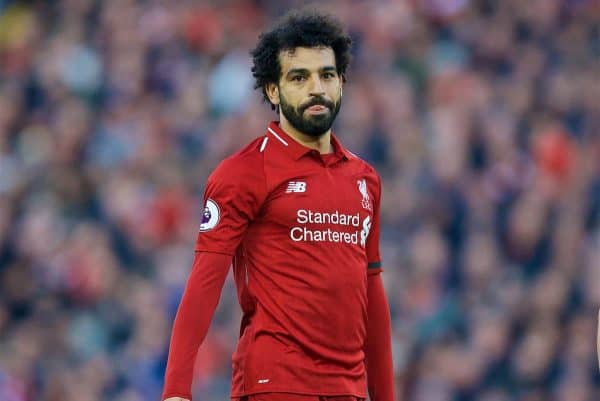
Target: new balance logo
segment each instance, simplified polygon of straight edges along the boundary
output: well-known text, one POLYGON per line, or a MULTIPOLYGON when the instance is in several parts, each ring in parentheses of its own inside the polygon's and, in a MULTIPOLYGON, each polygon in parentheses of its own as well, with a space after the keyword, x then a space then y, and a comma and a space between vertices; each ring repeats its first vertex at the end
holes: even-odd
POLYGON ((286 193, 294 193, 292 192, 298 193, 302 193, 306 191, 306 184, 305 182, 297 181, 290 181, 287 186, 286 193))

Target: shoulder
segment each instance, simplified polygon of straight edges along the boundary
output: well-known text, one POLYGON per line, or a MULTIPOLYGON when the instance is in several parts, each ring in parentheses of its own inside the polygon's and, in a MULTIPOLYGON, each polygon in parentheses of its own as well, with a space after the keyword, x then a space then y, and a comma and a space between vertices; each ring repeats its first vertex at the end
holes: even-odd
POLYGON ((350 151, 351 157, 350 161, 353 165, 354 170, 355 169, 357 174, 362 174, 366 176, 364 177, 371 181, 375 181, 379 186, 381 182, 380 175, 374 167, 369 163, 363 159, 359 156, 351 152, 350 151))
POLYGON ((237 152, 229 156, 219 163, 208 180, 243 181, 252 178, 259 178, 263 173, 264 154, 260 150, 261 144, 265 137, 261 136, 256 138, 237 152))
POLYGON ((264 172, 264 153, 259 150, 264 136, 255 139, 237 152, 223 160, 213 171, 208 178, 206 185, 206 191, 210 194, 219 193, 229 197, 236 197, 240 200, 244 199, 248 196, 258 199, 262 199, 266 194, 266 180, 264 172))
POLYGON ((375 202, 377 205, 380 201, 382 189, 381 177, 375 168, 369 163, 360 157, 350 151, 351 157, 349 162, 352 167, 352 173, 358 180, 360 188, 360 183, 363 183, 364 187, 364 191, 369 192, 375 202))

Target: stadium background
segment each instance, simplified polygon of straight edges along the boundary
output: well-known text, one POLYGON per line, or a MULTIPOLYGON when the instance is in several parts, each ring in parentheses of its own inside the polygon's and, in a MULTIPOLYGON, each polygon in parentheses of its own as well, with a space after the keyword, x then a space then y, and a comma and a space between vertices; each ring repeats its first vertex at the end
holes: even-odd
MULTIPOLYGON (((347 22, 355 44, 342 110, 334 128, 346 145, 378 168, 384 180, 382 219, 384 278, 393 317, 394 359, 399 401, 599 401, 599 379, 594 350, 595 321, 600 300, 600 2, 592 0, 432 0, 362 1, 336 0, 320 4, 347 22)), ((126 0, 0 1, 0 399, 4 401, 140 401, 159 399, 171 325, 190 265, 202 207, 201 196, 206 177, 219 160, 262 132, 274 114, 252 88, 248 53, 261 30, 298 1, 265 0, 195 1, 126 0)), ((209 334, 199 354, 193 390, 202 401, 227 400, 231 351, 236 341, 240 316, 232 281, 228 280, 209 334)))

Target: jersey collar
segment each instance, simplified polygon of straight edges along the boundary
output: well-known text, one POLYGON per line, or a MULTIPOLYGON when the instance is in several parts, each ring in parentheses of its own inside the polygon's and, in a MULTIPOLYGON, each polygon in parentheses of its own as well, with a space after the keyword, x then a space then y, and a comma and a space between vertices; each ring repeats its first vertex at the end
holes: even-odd
MULTIPOLYGON (((280 143, 294 160, 297 160, 307 154, 315 153, 313 149, 307 147, 299 143, 280 128, 278 121, 271 121, 268 126, 267 131, 267 135, 272 137, 273 141, 280 143)), ((344 148, 336 136, 332 132, 331 137, 331 142, 334 152, 339 159, 348 160, 352 158, 353 156, 351 152, 344 148)))

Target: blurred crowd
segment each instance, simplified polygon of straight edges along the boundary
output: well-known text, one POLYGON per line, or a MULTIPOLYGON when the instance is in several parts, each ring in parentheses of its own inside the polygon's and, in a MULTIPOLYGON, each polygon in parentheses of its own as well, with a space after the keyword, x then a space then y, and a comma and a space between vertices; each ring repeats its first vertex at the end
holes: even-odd
MULTIPOLYGON (((345 145, 377 167, 383 179, 382 233, 383 275, 392 313, 398 401, 599 401, 600 377, 595 360, 595 321, 600 303, 600 5, 597 0, 333 0, 318 4, 346 23, 355 43, 342 109, 333 128, 345 145)), ((285 11, 304 2, 276 0, 110 0, 0 1, 0 401, 136 401, 159 400, 171 325, 190 268, 202 207, 205 178, 220 160, 263 132, 276 115, 252 88, 249 53, 260 33, 285 11)), ((195 365, 194 394, 202 401, 228 399, 232 351, 239 331, 240 315, 233 281, 228 277, 217 312, 195 365)))

